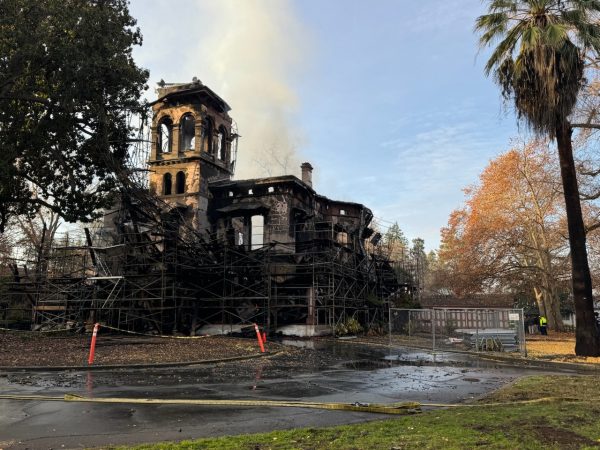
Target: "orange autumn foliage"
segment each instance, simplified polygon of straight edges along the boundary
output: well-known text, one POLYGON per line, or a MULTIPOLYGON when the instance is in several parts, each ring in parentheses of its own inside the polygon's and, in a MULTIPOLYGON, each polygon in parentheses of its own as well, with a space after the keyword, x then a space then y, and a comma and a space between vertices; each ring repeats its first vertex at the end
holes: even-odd
POLYGON ((541 312, 548 316, 551 327, 560 327, 562 322, 560 317, 557 281, 566 276, 568 251, 565 236, 564 210, 560 180, 554 155, 543 141, 536 140, 519 145, 491 161, 481 174, 478 183, 465 189, 466 201, 463 207, 452 212, 447 225, 442 231, 442 243, 439 255, 440 262, 444 267, 453 291, 458 296, 478 292, 508 292, 515 286, 531 285, 538 294, 541 312))

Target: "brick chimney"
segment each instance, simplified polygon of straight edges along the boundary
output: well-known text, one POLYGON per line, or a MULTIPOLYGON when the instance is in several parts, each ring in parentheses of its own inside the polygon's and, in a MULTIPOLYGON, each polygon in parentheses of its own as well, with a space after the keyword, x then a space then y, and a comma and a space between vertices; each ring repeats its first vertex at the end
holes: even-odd
POLYGON ((301 165, 302 174, 301 178, 303 182, 312 188, 312 174, 313 168, 310 163, 306 162, 301 165))

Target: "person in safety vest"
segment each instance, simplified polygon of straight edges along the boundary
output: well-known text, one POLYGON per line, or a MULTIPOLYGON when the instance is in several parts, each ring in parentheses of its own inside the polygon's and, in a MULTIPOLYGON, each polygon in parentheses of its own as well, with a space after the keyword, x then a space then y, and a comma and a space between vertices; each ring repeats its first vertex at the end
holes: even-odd
POLYGON ((547 335, 547 321, 546 317, 542 315, 539 319, 539 326, 541 335, 547 335))

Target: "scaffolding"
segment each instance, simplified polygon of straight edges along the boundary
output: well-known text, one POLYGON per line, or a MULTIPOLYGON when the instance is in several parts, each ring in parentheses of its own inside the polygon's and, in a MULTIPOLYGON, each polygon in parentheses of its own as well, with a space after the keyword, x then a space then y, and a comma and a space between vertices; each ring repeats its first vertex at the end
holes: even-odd
POLYGON ((339 324, 353 317, 366 328, 385 322, 390 302, 401 292, 412 292, 413 286, 399 283, 397 273, 400 262, 391 262, 377 245, 368 252, 357 252, 359 236, 348 236, 341 244, 336 237, 338 224, 315 221, 297 225, 289 242, 263 242, 250 246, 233 244, 216 235, 202 234, 186 224, 183 211, 168 206, 144 189, 140 188, 122 192, 119 208, 107 213, 104 221, 77 234, 55 239, 50 250, 37 259, 33 256, 11 264, 11 270, 4 272, 0 286, 0 326, 48 330, 78 327, 98 321, 121 330, 160 334, 194 334, 204 325, 258 324, 273 333, 282 325, 297 324, 328 327, 334 331, 339 324))
MULTIPOLYGON (((15 257, 0 262, 0 327, 42 330, 79 328, 97 321, 121 330, 157 334, 195 334, 205 325, 239 325, 258 323, 270 333, 289 323, 328 327, 335 332, 337 326, 353 317, 367 328, 386 321, 385 313, 400 295, 415 295, 416 282, 403 280, 399 274, 406 273, 410 260, 392 261, 382 245, 378 245, 381 235, 367 243, 363 233, 344 233, 344 241, 337 237, 340 225, 331 221, 298 221, 287 241, 265 242, 260 238, 250 245, 241 245, 216 232, 199 231, 190 224, 189 211, 166 203, 149 191, 146 163, 149 157, 150 133, 145 117, 132 115, 130 119, 138 132, 126 162, 106 161, 116 172, 121 185, 120 196, 113 209, 106 212, 103 219, 83 230, 69 232, 15 257)), ((255 234, 266 236, 260 229, 255 234)))

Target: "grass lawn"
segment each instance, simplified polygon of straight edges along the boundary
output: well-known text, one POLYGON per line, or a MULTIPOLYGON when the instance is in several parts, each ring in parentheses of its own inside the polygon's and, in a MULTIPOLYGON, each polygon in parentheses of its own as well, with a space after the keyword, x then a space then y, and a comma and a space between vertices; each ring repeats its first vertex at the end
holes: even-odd
POLYGON ((385 420, 376 420, 362 424, 316 429, 299 429, 259 434, 144 445, 134 448, 139 449, 240 449, 255 450, 278 449, 396 449, 418 448, 437 449, 491 448, 512 449, 549 449, 600 448, 600 376, 536 376, 523 378, 515 383, 496 392, 473 406, 466 405, 447 409, 430 410, 420 414, 385 420), (542 400, 549 397, 559 397, 552 399, 542 400))

